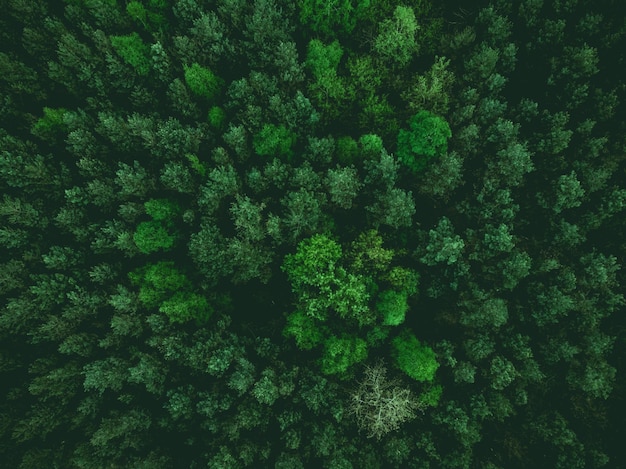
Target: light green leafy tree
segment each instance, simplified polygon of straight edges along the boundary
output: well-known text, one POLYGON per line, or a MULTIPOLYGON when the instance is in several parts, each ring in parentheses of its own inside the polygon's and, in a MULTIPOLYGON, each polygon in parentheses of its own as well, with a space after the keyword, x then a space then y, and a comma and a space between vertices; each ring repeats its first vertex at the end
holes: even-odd
POLYGON ((316 320, 308 315, 304 311, 298 310, 287 316, 287 323, 283 331, 284 337, 293 337, 299 349, 304 350, 310 350, 321 343, 325 334, 326 327, 321 322, 316 320))
POLYGON ((148 254, 162 250, 167 251, 173 247, 176 237, 168 232, 167 228, 162 225, 164 224, 154 220, 142 222, 138 225, 133 237, 135 244, 140 251, 145 254, 148 254))
POLYGON ((393 18, 385 20, 380 24, 379 33, 374 42, 373 48, 375 52, 387 62, 395 63, 401 66, 405 66, 419 50, 418 44, 416 41, 416 34, 419 28, 413 9, 409 7, 398 5, 394 11, 393 18))
POLYGON ((253 137, 253 146, 257 154, 261 156, 284 156, 291 157, 293 153, 292 148, 296 141, 296 137, 295 133, 287 129, 284 125, 264 124, 261 130, 253 137))
POLYGON ((323 355, 320 360, 321 369, 324 374, 342 374, 346 372, 349 367, 366 359, 368 354, 366 342, 362 339, 345 335, 339 337, 335 336, 329 337, 324 343, 323 355))
POLYGON ((112 46, 118 54, 123 60, 134 68, 139 75, 147 75, 151 67, 151 54, 150 47, 144 43, 137 33, 135 32, 128 35, 112 36, 110 38, 112 46))
POLYGON ((400 292, 393 290, 386 290, 379 294, 378 300, 376 307, 383 320, 382 324, 389 326, 397 326, 404 322, 406 314, 408 310, 408 296, 406 292, 400 292))
POLYGON ((435 353, 431 348, 423 344, 412 334, 406 331, 401 334, 392 340, 393 353, 398 367, 410 377, 418 381, 427 382, 433 381, 436 372, 439 366, 435 353))
POLYGON ((129 273, 129 278, 134 285, 139 286, 139 299, 147 308, 153 308, 157 306, 167 298, 175 291, 179 291, 190 286, 189 282, 184 274, 174 267, 174 262, 161 261, 155 264, 147 265, 129 273))
POLYGON ((194 62, 191 66, 184 65, 184 75, 185 81, 191 92, 198 96, 207 100, 212 100, 217 94, 221 88, 222 80, 215 75, 212 71, 194 62))
POLYGON ((183 323, 193 319, 198 323, 206 322, 210 317, 213 312, 206 298, 198 294, 186 291, 180 291, 175 293, 172 297, 162 302, 158 310, 167 315, 171 322, 176 322, 183 323))

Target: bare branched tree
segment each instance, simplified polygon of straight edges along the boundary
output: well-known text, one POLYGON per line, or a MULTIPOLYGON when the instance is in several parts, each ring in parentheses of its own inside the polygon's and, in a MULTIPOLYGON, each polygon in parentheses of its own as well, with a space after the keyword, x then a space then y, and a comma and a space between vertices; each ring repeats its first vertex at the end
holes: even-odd
POLYGON ((351 396, 350 411, 355 417, 359 428, 367 433, 368 438, 375 437, 379 440, 390 431, 397 430, 402 423, 415 418, 417 411, 423 411, 423 406, 408 388, 402 388, 397 380, 386 380, 386 368, 381 361, 377 365, 365 367, 364 378, 351 396))

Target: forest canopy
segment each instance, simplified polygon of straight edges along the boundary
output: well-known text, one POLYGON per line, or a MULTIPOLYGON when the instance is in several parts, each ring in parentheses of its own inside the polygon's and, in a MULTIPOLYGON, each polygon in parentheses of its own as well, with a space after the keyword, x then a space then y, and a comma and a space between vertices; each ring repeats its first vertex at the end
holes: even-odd
POLYGON ((492 469, 625 467, 626 327, 625 315, 626 191, 626 17, 618 0, 481 0, 474 2, 418 0, 0 0, 0 466, 23 469, 60 468, 492 469))

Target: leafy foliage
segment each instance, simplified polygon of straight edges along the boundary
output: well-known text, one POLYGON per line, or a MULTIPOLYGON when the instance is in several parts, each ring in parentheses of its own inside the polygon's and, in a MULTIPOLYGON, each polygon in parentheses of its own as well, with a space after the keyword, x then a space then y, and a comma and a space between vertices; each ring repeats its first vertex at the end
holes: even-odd
POLYGON ((439 367, 439 364, 436 359, 435 352, 429 347, 420 343, 415 336, 408 332, 405 332, 392 340, 392 343, 397 366, 410 377, 418 381, 433 381, 436 372, 439 367))
POLYGON ((430 160, 441 155, 446 152, 448 140, 452 135, 449 125, 443 118, 435 115, 428 111, 420 111, 410 119, 409 124, 410 130, 401 130, 398 134, 398 157, 401 162, 408 167, 411 171, 416 172, 423 170, 427 165, 430 160))
POLYGON ((112 46, 122 59, 136 70, 139 75, 147 75, 151 69, 150 48, 146 45, 138 34, 134 32, 128 35, 116 36, 110 36, 112 46))
POLYGON ((272 124, 265 124, 261 130, 253 137, 253 145, 256 153, 261 156, 290 156, 294 153, 291 150, 296 141, 296 135, 288 130, 282 125, 277 126, 272 124))
POLYGON ((2 1, 0 71, 0 381, 0 459, 3 467, 431 468, 613 467, 623 462, 624 326, 625 175, 624 73, 626 27, 617 2, 486 0, 461 9, 455 2, 364 0, 128 0, 2 1))
POLYGON ((212 71, 194 62, 191 66, 184 66, 184 78, 187 85, 193 94, 207 100, 212 100, 220 90, 222 82, 212 71))

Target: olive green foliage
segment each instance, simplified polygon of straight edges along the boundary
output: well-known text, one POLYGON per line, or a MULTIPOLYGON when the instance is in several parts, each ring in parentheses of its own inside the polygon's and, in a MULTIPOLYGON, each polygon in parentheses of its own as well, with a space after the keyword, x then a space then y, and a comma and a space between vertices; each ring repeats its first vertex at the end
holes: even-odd
POLYGON ((136 32, 126 35, 114 36, 110 36, 111 44, 117 53, 123 60, 134 68, 139 75, 147 75, 151 68, 150 49, 136 32))
POLYGON ((424 110, 432 112, 433 114, 443 116, 448 112, 452 87, 455 81, 455 75, 450 69, 450 60, 444 57, 439 57, 436 61, 426 73, 417 75, 407 89, 403 93, 403 98, 407 100, 410 107, 413 111, 424 110))
POLYGON ((454 228, 451 222, 447 217, 443 217, 439 222, 435 228, 429 231, 429 241, 426 248, 426 254, 420 259, 424 263, 431 266, 442 263, 449 265, 456 263, 459 259, 465 247, 465 243, 459 235, 454 234, 454 228))
POLYGON ((205 297, 191 291, 191 283, 184 273, 177 269, 172 261, 162 261, 157 263, 144 266, 130 273, 129 278, 134 285, 139 286, 138 298, 147 309, 157 309, 169 318, 171 322, 177 322, 182 323, 194 320, 199 323, 206 322, 214 311, 205 297))
POLYGON ((152 217, 153 220, 142 222, 138 225, 133 237, 135 244, 141 253, 148 254, 162 250, 166 251, 172 248, 176 240, 176 235, 172 232, 174 219, 180 212, 179 206, 175 203, 166 199, 151 199, 144 203, 146 214, 152 217))
POLYGON ((359 19, 366 17, 370 6, 370 0, 331 0, 327 1, 319 0, 299 0, 298 4, 300 11, 300 21, 304 24, 308 25, 312 30, 333 37, 337 32, 344 33, 351 33, 354 29, 359 19))
POLYGON ((327 45, 318 39, 312 39, 308 44, 306 60, 306 64, 315 78, 319 80, 329 76, 335 75, 341 59, 343 55, 343 50, 338 39, 327 45))
POLYGON ((393 351, 396 364, 400 369, 410 377, 418 381, 425 382, 433 381, 436 372, 439 367, 435 353, 431 348, 423 344, 412 334, 406 331, 392 340, 393 351))
POLYGON ((206 100, 210 100, 214 99, 220 90, 222 85, 222 80, 215 75, 211 70, 194 62, 191 66, 184 65, 184 76, 185 82, 193 94, 206 100))
POLYGON ((295 311, 287 316, 287 322, 282 334, 286 337, 294 337, 297 347, 303 350, 309 350, 320 344, 324 336, 323 327, 322 323, 317 322, 303 311, 295 311))
POLYGON ((145 266, 129 274, 129 277, 133 284, 140 286, 139 293, 139 299, 147 308, 154 308, 174 293, 190 286, 187 279, 179 270, 174 267, 174 262, 163 261, 156 264, 145 266))
POLYGON ((395 63, 401 66, 406 65, 415 55, 419 51, 419 46, 416 40, 416 34, 419 28, 413 9, 409 7, 398 5, 393 14, 393 18, 384 20, 380 25, 378 36, 374 39, 373 50, 387 62, 395 63))
POLYGON ((626 122, 626 25, 619 1, 540 0, 457 2, 422 0, 4 0, 0 24, 0 466, 10 468, 341 468, 428 469, 610 468, 623 466, 626 336, 624 253, 626 249, 626 122))
POLYGON ((417 172, 423 170, 431 159, 440 156, 447 151, 448 145, 448 139, 453 135, 447 122, 441 117, 435 115, 428 111, 420 111, 412 117, 409 123, 410 130, 406 130, 402 129, 398 134, 398 159, 412 171, 417 172))
POLYGON ((355 270, 367 272, 382 271, 386 270, 389 266, 393 258, 394 254, 393 250, 389 249, 383 247, 383 239, 379 232, 375 230, 369 230, 362 233, 352 242, 350 256, 352 260, 352 265, 355 270))
POLYGON ((318 234, 302 241, 298 246, 296 253, 287 255, 281 268, 287 275, 295 292, 304 292, 307 287, 317 287, 321 289, 326 288, 334 279, 335 274, 338 267, 338 262, 342 256, 342 248, 338 243, 328 236, 323 234, 318 234))
POLYGON ((48 107, 43 107, 43 116, 32 126, 32 133, 44 139, 48 139, 53 138, 66 132, 67 126, 64 122, 64 117, 69 110, 62 108, 53 109, 48 107))
POLYGON ((385 290, 379 294, 379 298, 376 306, 379 313, 383 318, 383 325, 392 326, 397 326, 404 322, 406 314, 408 310, 408 302, 407 304, 408 294, 405 292, 399 292, 392 290, 385 290))
POLYGON ((200 323, 207 321, 213 312, 206 298, 198 294, 187 292, 179 292, 175 293, 172 297, 162 302, 159 307, 159 311, 167 315, 171 322, 176 322, 183 323, 193 319, 200 323))
POLYGON ((168 232, 170 231, 159 222, 154 220, 142 222, 138 225, 134 234, 133 239, 139 251, 145 254, 148 254, 162 250, 166 251, 172 248, 175 242, 176 237, 168 232))
POLYGON ((166 199, 150 199, 144 203, 145 210, 148 215, 152 217, 154 221, 165 222, 170 221, 180 213, 180 207, 173 201, 166 199))
POLYGON ((261 130, 253 137, 253 145, 256 153, 261 156, 292 156, 292 148, 296 141, 296 135, 282 125, 265 124, 261 130))
POLYGON ((312 39, 309 43, 307 48, 306 65, 311 72, 314 78, 309 87, 311 95, 317 105, 327 113, 337 116, 348 98, 348 90, 344 78, 338 75, 338 67, 343 55, 343 49, 337 39, 327 45, 319 39, 312 39))
POLYGON ((368 305, 369 296, 365 277, 346 271, 341 262, 342 254, 342 248, 338 243, 327 236, 319 234, 304 240, 298 246, 297 253, 286 256, 282 268, 286 273, 305 313, 313 318, 320 320, 327 320, 331 311, 343 319, 355 320, 359 325, 370 323, 374 320, 368 305))
POLYGON ((167 20, 164 14, 168 3, 164 0, 148 0, 145 6, 142 2, 136 1, 131 1, 126 4, 126 11, 129 17, 149 31, 154 32, 161 30, 167 29, 167 20))
POLYGON ((222 129, 225 124, 226 115, 223 109, 218 106, 214 106, 209 109, 207 119, 211 126, 217 129, 222 129))
POLYGON ((443 391, 443 387, 440 385, 430 385, 427 389, 420 394, 418 398, 421 405, 428 407, 437 407, 440 401, 443 391))
POLYGON ((341 374, 346 372, 350 366, 363 361, 367 358, 367 345, 365 341, 357 337, 352 337, 345 335, 340 337, 332 336, 325 340, 323 350, 322 356, 320 360, 321 369, 324 374, 341 374))

